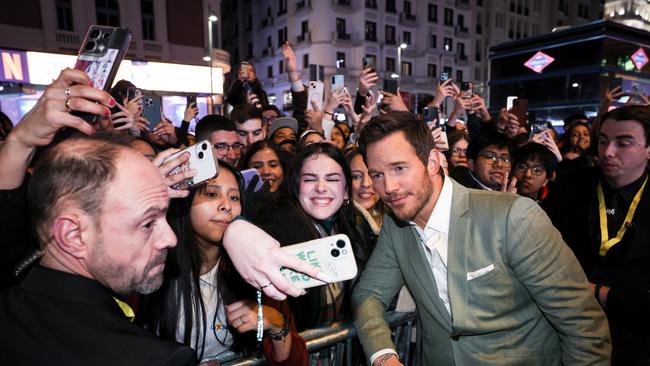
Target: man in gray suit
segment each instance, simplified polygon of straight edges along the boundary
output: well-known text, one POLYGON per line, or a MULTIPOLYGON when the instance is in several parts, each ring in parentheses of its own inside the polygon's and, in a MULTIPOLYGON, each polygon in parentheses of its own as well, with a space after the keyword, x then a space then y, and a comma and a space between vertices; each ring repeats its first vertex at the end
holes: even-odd
POLYGON ((352 299, 356 326, 365 351, 373 365, 400 365, 383 312, 404 283, 414 298, 421 323, 422 346, 416 365, 609 365, 611 345, 607 322, 576 259, 542 210, 532 200, 511 194, 467 189, 443 175, 429 130, 409 112, 394 112, 378 117, 363 129, 359 143, 376 190, 394 214, 385 218, 377 245, 353 293, 352 299))

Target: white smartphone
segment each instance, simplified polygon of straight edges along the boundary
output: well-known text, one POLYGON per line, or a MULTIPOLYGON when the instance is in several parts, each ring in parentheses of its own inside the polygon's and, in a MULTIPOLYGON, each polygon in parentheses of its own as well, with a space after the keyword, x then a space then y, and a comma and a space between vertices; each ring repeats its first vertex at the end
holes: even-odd
POLYGON ((314 101, 321 112, 323 108, 323 101, 324 83, 320 81, 310 81, 309 85, 308 94, 308 102, 307 107, 309 110, 313 110, 312 103, 310 102, 314 101))
POLYGON ((193 177, 182 181, 172 186, 172 189, 180 190, 181 189, 189 189, 215 177, 218 175, 218 162, 214 148, 208 140, 203 140, 169 157, 166 161, 172 159, 180 154, 187 151, 190 155, 189 160, 172 170, 169 174, 172 175, 179 174, 190 169, 196 170, 197 174, 193 177))
POLYGON ((507 98, 506 109, 509 111, 511 111, 514 105, 514 101, 519 98, 516 96, 508 96, 507 98))
MULTIPOLYGON (((324 273, 334 282, 338 282, 353 279, 357 274, 357 267, 350 241, 347 235, 341 234, 335 235, 288 246, 282 247, 281 250, 293 256, 305 261, 316 267, 321 268, 324 273)), ((325 283, 310 277, 300 272, 296 272, 291 269, 286 268, 282 268, 281 271, 284 277, 288 280, 295 286, 299 288, 309 288, 324 285, 325 283)))
POLYGON ((331 79, 332 81, 332 88, 331 86, 332 91, 336 91, 337 90, 345 87, 344 82, 344 75, 332 75, 331 79))

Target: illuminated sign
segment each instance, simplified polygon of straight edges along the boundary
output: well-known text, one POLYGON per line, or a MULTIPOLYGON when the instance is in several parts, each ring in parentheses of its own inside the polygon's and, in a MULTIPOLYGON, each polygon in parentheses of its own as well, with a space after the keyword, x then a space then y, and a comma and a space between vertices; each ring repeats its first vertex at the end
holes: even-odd
POLYGON ((19 51, 1 50, 0 48, 0 81, 11 82, 23 82, 30 83, 26 52, 19 51))
POLYGON ((524 65, 535 72, 540 73, 556 59, 540 51, 538 51, 534 56, 527 61, 524 65))
POLYGON ((637 69, 640 70, 649 62, 648 57, 644 51, 643 48, 639 48, 635 53, 631 55, 631 59, 637 69))

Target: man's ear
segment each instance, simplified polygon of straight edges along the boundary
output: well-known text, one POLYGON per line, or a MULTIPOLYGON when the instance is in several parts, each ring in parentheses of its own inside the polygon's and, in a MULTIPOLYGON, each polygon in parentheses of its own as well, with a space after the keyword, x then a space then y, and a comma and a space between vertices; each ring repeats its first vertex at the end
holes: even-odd
POLYGON ((90 218, 82 213, 76 213, 66 212, 56 217, 53 222, 52 227, 52 231, 54 240, 54 244, 58 246, 61 251, 79 259, 86 258, 88 248, 87 244, 90 238, 87 229, 92 225, 90 218))
POLYGON ((430 177, 433 177, 439 174, 440 174, 440 169, 442 169, 440 162, 440 158, 436 149, 434 148, 435 149, 431 149, 427 162, 427 170, 430 177))

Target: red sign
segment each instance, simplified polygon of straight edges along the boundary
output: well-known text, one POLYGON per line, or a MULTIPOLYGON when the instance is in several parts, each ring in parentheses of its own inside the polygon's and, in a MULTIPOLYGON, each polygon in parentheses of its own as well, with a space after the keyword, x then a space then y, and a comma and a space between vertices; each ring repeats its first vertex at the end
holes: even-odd
POLYGON ((543 69, 550 65, 555 59, 552 57, 540 51, 538 51, 534 56, 527 61, 524 65, 525 66, 538 73, 541 73, 543 69))
POLYGON ((639 48, 635 53, 631 55, 631 59, 638 70, 641 70, 649 61, 648 57, 644 51, 643 48, 639 48))

